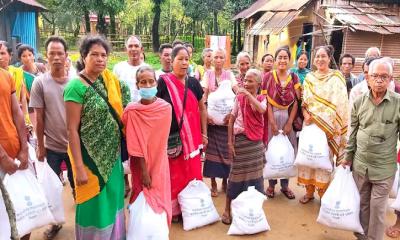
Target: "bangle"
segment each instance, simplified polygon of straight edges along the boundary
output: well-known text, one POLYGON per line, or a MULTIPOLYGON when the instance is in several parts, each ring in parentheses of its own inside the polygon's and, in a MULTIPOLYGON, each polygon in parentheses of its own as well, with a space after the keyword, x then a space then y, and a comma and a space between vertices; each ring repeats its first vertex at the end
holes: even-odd
POLYGON ((202 134, 202 137, 206 138, 207 140, 208 138, 208 136, 204 134, 202 134))

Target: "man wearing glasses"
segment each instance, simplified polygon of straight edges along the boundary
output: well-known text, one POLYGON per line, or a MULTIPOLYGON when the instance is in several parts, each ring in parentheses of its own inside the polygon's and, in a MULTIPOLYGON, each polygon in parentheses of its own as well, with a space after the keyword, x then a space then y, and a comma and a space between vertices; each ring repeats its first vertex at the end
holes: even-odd
POLYGON ((400 95, 387 89, 392 81, 393 67, 387 60, 379 59, 374 61, 369 65, 368 78, 369 91, 356 99, 352 105, 351 116, 350 134, 346 149, 345 160, 340 164, 353 166, 353 176, 360 193, 360 220, 364 231, 364 235, 356 233, 357 239, 383 239, 385 227, 385 215, 388 196, 393 183, 397 167, 396 165, 397 153, 396 148, 399 137, 400 123, 400 95))

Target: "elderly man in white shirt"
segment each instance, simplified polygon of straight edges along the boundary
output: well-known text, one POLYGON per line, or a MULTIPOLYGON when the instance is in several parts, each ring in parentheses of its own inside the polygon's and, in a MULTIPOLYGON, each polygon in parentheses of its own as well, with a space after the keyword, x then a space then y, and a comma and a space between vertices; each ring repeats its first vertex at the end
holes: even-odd
POLYGON ((140 100, 140 96, 136 84, 136 73, 138 69, 142 66, 146 66, 148 65, 141 60, 141 54, 145 51, 140 40, 138 36, 130 36, 127 40, 125 45, 128 56, 128 60, 119 63, 114 66, 113 72, 120 80, 125 82, 129 86, 131 95, 131 102, 136 102, 140 100))

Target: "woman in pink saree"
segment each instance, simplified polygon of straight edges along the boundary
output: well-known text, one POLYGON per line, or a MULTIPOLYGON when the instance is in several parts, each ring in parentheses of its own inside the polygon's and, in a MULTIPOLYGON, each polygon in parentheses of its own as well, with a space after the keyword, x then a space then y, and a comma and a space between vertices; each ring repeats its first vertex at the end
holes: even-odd
POLYGON ((157 84, 154 70, 149 67, 145 66, 138 69, 137 74, 137 86, 142 99, 138 102, 130 103, 125 109, 122 120, 125 126, 126 132, 128 152, 131 157, 130 164, 133 188, 130 203, 133 203, 141 192, 144 194, 146 201, 154 211, 159 214, 166 213, 168 224, 171 224, 171 194, 169 168, 167 152, 167 144, 169 132, 169 124, 164 124, 171 121, 172 112, 171 105, 161 99, 156 97, 157 89, 157 84))

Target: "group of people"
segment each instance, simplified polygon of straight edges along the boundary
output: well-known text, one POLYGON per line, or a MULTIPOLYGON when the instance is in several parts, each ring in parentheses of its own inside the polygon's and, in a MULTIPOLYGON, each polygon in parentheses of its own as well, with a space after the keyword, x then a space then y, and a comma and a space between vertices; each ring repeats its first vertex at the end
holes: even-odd
MULTIPOLYGON (((193 46, 180 41, 160 46, 159 54, 162 67, 156 71, 144 62, 142 45, 139 36, 130 36, 126 42, 127 60, 116 64, 113 71, 107 70, 107 60, 111 50, 109 43, 101 36, 87 36, 82 40, 79 51, 80 55, 75 72, 68 59, 68 47, 63 38, 52 36, 45 43, 47 66, 34 62, 35 51, 27 45, 20 46, 17 53, 23 67, 10 66, 12 51, 7 42, 0 42, 0 150, 0 172, 10 174, 28 167, 28 143, 36 148, 38 161, 46 160, 56 174, 60 176, 62 162, 66 163, 68 175, 76 205, 75 239, 126 239, 124 196, 131 192, 129 202, 133 203, 142 191, 147 202, 156 213, 166 213, 168 223, 182 221, 178 195, 193 179, 211 178, 211 197, 217 197, 219 192, 216 178, 222 178, 222 191, 226 193, 225 210, 221 218, 223 223, 232 224, 231 201, 251 185, 272 199, 275 195, 276 179, 269 179, 268 186, 264 188, 263 169, 266 161, 265 152, 272 137, 281 134, 287 135, 296 153, 298 144, 298 132, 306 125, 316 124, 326 135, 330 150, 332 165, 352 165, 354 178, 361 196, 361 208, 360 219, 365 234, 356 234, 358 239, 382 240, 385 229, 384 222, 388 195, 394 180, 397 156, 396 149, 400 126, 400 96, 394 92, 399 90, 393 78, 394 63, 390 58, 380 57, 379 49, 370 47, 367 51, 362 74, 358 77, 351 73, 356 61, 349 53, 341 56, 339 64, 340 70, 332 69, 334 49, 328 45, 314 48, 314 72, 307 68, 309 61, 307 52, 302 51, 294 57, 288 47, 281 47, 273 54, 265 54, 262 58, 261 71, 255 68, 248 53, 242 52, 237 55, 237 75, 224 67, 227 56, 225 50, 205 48, 202 52, 202 65, 197 65, 192 61, 193 46), (207 111, 208 98, 222 85, 227 83, 236 96, 232 110, 225 117, 222 124, 216 124, 207 111), (124 173, 131 172, 131 182, 124 173), (18 159, 21 163, 18 167, 13 160, 18 159), (296 66, 291 68, 292 57, 296 66)), ((332 179, 332 172, 299 166, 297 182, 305 187, 305 194, 299 200, 303 205, 313 200, 315 191, 322 197, 332 179)), ((295 199, 295 195, 289 187, 289 179, 280 179, 281 192, 289 199, 295 199)), ((396 237, 400 235, 400 213, 397 223, 386 231, 387 236, 396 237)), ((53 225, 45 233, 46 240, 54 238, 63 225, 53 225)), ((0 175, 0 186, 4 197, 5 190, 0 175)), ((11 227, 15 228, 15 220, 10 214, 11 227)), ((12 206, 6 204, 8 211, 12 213, 12 206)))

